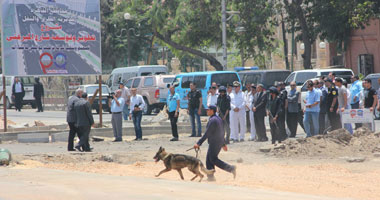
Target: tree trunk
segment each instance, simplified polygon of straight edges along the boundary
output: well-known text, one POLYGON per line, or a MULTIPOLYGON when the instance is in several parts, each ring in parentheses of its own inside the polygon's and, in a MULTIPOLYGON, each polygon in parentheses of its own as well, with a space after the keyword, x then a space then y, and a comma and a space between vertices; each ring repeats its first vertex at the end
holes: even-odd
POLYGON ((284 21, 282 11, 281 13, 281 17, 282 33, 284 45, 284 57, 285 61, 286 69, 289 70, 289 66, 288 53, 288 44, 286 36, 285 23, 284 21))
POLYGON ((179 44, 173 41, 170 37, 166 37, 157 32, 155 32, 155 36, 164 42, 173 47, 179 50, 185 51, 192 54, 208 60, 211 65, 218 71, 223 71, 223 67, 221 63, 214 57, 195 49, 190 48, 179 44))
MULTIPOLYGON (((311 39, 309 28, 307 24, 306 19, 301 6, 301 3, 298 3, 294 6, 296 6, 296 14, 301 28, 302 36, 302 40, 304 44, 304 50, 303 61, 304 69, 312 69, 311 62, 311 51, 312 41, 311 43, 312 37, 311 39)), ((301 2, 303 1, 298 1, 301 2)))

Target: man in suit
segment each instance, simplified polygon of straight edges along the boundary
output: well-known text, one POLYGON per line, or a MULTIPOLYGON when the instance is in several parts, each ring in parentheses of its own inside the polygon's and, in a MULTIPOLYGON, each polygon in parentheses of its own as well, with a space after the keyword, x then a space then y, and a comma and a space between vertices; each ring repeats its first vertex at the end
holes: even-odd
POLYGON ((263 90, 263 86, 264 85, 260 84, 257 87, 257 93, 255 94, 252 111, 254 112, 254 119, 256 130, 256 135, 258 136, 257 141, 268 141, 268 139, 266 135, 266 129, 264 119, 266 115, 266 106, 268 98, 267 94, 263 90))
POLYGON ((23 84, 18 77, 15 77, 14 82, 14 84, 12 86, 12 96, 15 100, 15 105, 16 111, 17 111, 21 112, 22 104, 23 97, 25 96, 25 92, 23 84))
POLYGON ((82 96, 83 91, 81 89, 77 89, 79 90, 76 90, 75 94, 69 97, 67 108, 67 122, 70 128, 68 140, 68 151, 75 151, 73 143, 74 143, 74 140, 76 133, 79 139, 80 137, 80 133, 79 133, 77 128, 75 125, 77 119, 75 110, 74 109, 74 105, 82 96))
POLYGON ((37 112, 43 112, 43 110, 41 98, 45 97, 44 96, 44 90, 43 85, 44 84, 40 83, 40 79, 39 77, 35 77, 35 79, 34 90, 33 95, 35 99, 35 103, 36 103, 38 109, 37 112))
POLYGON ((90 152, 91 150, 89 143, 89 136, 91 128, 94 124, 94 121, 91 110, 91 106, 89 102, 87 100, 87 93, 82 93, 82 98, 75 103, 74 106, 75 111, 77 116, 76 125, 77 128, 81 135, 80 140, 80 142, 74 147, 78 150, 81 151, 90 152))

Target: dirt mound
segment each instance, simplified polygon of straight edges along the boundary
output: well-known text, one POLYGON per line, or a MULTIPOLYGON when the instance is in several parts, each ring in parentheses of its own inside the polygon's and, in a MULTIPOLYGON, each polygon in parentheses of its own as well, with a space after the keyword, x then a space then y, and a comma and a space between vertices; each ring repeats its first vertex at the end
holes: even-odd
POLYGON ((356 156, 364 155, 366 156, 376 153, 380 152, 380 133, 373 133, 368 129, 363 127, 356 130, 352 136, 347 130, 343 129, 332 131, 325 135, 319 135, 307 138, 300 138, 296 140, 286 140, 283 144, 275 146, 269 151, 275 156, 288 157, 294 157, 315 156, 328 157, 335 158, 333 157, 356 156))

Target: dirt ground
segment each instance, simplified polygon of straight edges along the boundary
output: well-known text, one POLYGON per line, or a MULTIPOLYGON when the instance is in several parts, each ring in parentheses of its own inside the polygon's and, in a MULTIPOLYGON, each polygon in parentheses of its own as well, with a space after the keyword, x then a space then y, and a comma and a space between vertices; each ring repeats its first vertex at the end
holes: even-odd
MULTIPOLYGON (((364 151, 350 151, 346 153, 332 154, 315 154, 289 157, 282 154, 263 153, 258 150, 262 147, 266 147, 270 143, 246 142, 231 144, 228 151, 220 153, 220 158, 226 162, 237 166, 237 177, 235 181, 232 175, 217 168, 215 174, 217 181, 206 184, 228 185, 256 189, 264 189, 305 194, 320 195, 329 197, 358 199, 369 200, 380 199, 380 158, 376 157, 371 153, 364 151), (351 163, 346 161, 347 157, 365 157, 365 162, 351 163)), ((170 135, 157 135, 149 136, 147 140, 138 142, 132 141, 133 137, 127 137, 123 143, 112 143, 110 138, 103 142, 91 142, 91 146, 95 148, 93 153, 69 153, 65 151, 67 143, 39 144, 21 144, 13 143, 3 144, 3 148, 5 147, 16 153, 13 155, 14 161, 8 168, 15 169, 21 169, 44 168, 94 173, 118 176, 134 176, 151 178, 165 167, 162 162, 155 163, 153 157, 160 146, 164 147, 168 152, 195 155, 194 151, 187 151, 199 138, 190 138, 182 133, 178 142, 169 142, 170 135), (23 151, 19 148, 26 149, 23 151)), ((172 171, 159 176, 162 179, 181 181, 177 171, 172 171)), ((204 163, 207 150, 207 141, 201 148, 200 158, 204 163)), ((193 175, 184 168, 185 181, 189 181, 193 175)), ((367 149, 375 149, 375 146, 367 149)), ((297 141, 293 139, 291 143, 297 141)))

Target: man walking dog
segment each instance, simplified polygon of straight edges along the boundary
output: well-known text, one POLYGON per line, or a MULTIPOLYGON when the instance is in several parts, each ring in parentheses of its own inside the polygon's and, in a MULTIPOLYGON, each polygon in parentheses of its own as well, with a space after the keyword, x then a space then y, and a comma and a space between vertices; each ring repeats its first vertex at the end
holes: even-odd
MULTIPOLYGON (((210 106, 207 111, 207 115, 210 116, 209 121, 207 125, 206 130, 202 138, 200 138, 198 142, 194 145, 194 149, 199 149, 203 142, 207 139, 209 144, 209 146, 206 158, 206 166, 208 170, 215 169, 215 165, 221 169, 222 169, 233 174, 234 178, 236 177, 236 166, 227 164, 218 158, 218 155, 223 147, 223 151, 227 151, 227 146, 225 145, 224 134, 224 127, 222 119, 216 115, 216 110, 217 110, 216 106, 210 106)), ((208 181, 215 181, 215 178, 213 174, 212 175, 208 174, 208 181)))

